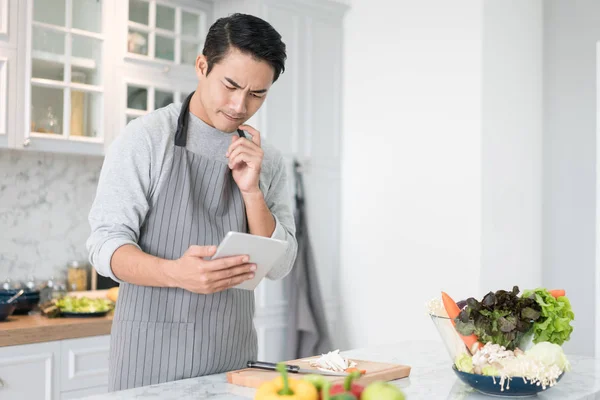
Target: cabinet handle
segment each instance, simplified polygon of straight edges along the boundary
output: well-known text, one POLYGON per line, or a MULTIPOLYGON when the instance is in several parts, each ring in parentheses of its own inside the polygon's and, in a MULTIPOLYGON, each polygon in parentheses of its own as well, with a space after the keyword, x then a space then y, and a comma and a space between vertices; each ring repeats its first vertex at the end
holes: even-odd
POLYGON ((28 138, 24 140, 23 145, 24 147, 28 147, 30 145, 30 141, 31 142, 29 138, 28 138))
POLYGON ((4 387, 4 381, 3 383, 2 379, 0 379, 0 388, 4 387))

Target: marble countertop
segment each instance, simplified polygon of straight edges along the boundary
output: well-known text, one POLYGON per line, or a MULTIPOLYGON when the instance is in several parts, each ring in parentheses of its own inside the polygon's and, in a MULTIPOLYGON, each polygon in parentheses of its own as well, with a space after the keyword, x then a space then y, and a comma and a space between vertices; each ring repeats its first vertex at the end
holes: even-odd
MULTIPOLYGON (((404 391, 408 400, 425 399, 468 400, 486 399, 491 398, 474 391, 460 382, 451 369, 450 360, 441 342, 407 342, 391 345, 343 352, 347 357, 361 359, 410 365, 412 369, 410 377, 393 382, 404 391)), ((203 399, 228 400, 253 399, 255 390, 228 384, 224 374, 220 374, 184 380, 89 397, 86 400, 118 400, 141 399, 180 400, 203 399)), ((568 356, 573 369, 564 376, 560 383, 537 396, 538 399, 556 399, 567 400, 600 399, 600 360, 577 356, 568 356)))

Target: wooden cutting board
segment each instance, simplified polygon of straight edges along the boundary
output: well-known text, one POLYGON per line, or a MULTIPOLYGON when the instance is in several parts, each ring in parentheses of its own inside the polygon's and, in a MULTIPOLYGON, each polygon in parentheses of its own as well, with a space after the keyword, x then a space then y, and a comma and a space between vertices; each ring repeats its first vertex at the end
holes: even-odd
MULTIPOLYGON (((408 377, 412 367, 404 365, 384 363, 352 359, 357 364, 355 368, 366 370, 366 374, 359 379, 354 381, 359 384, 366 385, 375 381, 390 381, 403 378, 408 377)), ((258 387, 263 383, 275 379, 279 374, 278 372, 258 369, 248 368, 240 370, 231 371, 226 374, 228 382, 236 385, 254 388, 258 387)), ((313 369, 317 375, 319 370, 310 366, 309 359, 304 359, 289 361, 285 364, 297 365, 302 368, 313 369)), ((343 382, 345 377, 324 376, 334 384, 343 382)), ((304 374, 289 373, 289 377, 301 378, 304 374)))

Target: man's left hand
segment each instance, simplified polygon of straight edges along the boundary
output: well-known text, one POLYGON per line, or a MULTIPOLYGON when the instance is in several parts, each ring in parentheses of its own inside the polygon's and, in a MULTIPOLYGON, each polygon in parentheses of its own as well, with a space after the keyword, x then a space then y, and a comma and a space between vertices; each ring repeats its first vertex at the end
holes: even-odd
POLYGON ((252 136, 252 140, 234 135, 231 143, 226 154, 229 160, 228 165, 232 171, 232 175, 242 194, 252 194, 260 192, 259 181, 263 158, 264 153, 261 147, 261 143, 260 132, 252 127, 247 125, 240 125, 239 129, 249 132, 252 136))

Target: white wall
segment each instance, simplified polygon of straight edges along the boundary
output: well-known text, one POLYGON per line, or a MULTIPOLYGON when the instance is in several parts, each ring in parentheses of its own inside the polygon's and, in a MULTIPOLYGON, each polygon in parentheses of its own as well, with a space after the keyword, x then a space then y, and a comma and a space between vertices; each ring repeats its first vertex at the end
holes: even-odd
POLYGON ((346 20, 345 43, 343 182, 341 268, 342 311, 349 348, 425 338, 440 339, 424 311, 424 303, 444 290, 457 299, 482 295, 489 290, 508 289, 517 284, 526 289, 541 284, 541 261, 542 69, 542 1, 527 2, 511 1, 416 2, 412 1, 355 0, 346 20))
POLYGON ((541 214, 542 176, 543 18, 542 0, 486 0, 484 4, 482 136, 483 151, 482 250, 481 286, 483 290, 511 289, 515 284, 522 290, 541 286, 541 214))
POLYGON ((595 294, 598 289, 595 285, 596 261, 596 120, 596 43, 600 38, 600 2, 593 0, 580 0, 575 3, 565 1, 549 0, 544 3, 544 43, 544 108, 543 259, 544 266, 543 281, 546 286, 564 288, 569 296, 576 316, 575 329, 572 339, 565 347, 568 352, 590 355, 594 355, 594 342, 600 334, 595 328, 596 310, 595 294))
POLYGON ((417 338, 437 338, 435 328, 425 314, 424 303, 444 290, 458 298, 479 292, 481 245, 481 153, 482 3, 476 0, 457 3, 444 1, 417 1, 354 0, 345 21, 344 107, 342 180, 341 291, 342 317, 350 348, 417 338))

